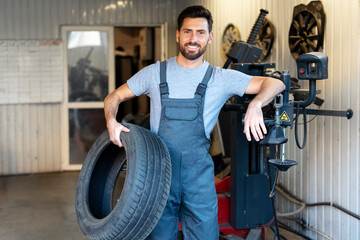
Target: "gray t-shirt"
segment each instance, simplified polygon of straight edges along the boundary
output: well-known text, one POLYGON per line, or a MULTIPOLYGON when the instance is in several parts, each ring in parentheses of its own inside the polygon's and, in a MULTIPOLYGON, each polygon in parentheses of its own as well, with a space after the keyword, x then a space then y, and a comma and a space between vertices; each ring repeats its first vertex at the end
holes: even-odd
MULTIPOLYGON (((213 73, 207 87, 205 97, 203 118, 206 135, 209 138, 211 132, 216 123, 219 114, 222 107, 228 99, 234 95, 242 96, 244 93, 252 77, 241 72, 229 69, 223 69, 218 67, 214 67, 213 73)), ((141 70, 127 81, 130 90, 137 96, 144 94, 150 97, 150 122, 151 130, 156 133, 158 132, 161 113, 161 102, 159 86, 160 80, 160 62, 155 63, 141 70)), ((209 63, 205 61, 201 66, 194 69, 185 68, 178 64, 175 56, 167 61, 166 76, 169 88, 169 98, 193 98, 198 85, 202 80, 208 67, 209 63)))

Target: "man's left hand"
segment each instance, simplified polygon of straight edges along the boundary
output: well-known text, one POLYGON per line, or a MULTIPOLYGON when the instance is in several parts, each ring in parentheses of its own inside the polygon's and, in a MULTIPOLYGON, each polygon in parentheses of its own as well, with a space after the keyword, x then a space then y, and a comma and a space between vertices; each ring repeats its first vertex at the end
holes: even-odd
POLYGON ((252 101, 249 105, 246 112, 244 122, 244 132, 248 141, 251 141, 251 134, 252 134, 255 140, 258 141, 264 138, 264 135, 267 134, 267 130, 265 124, 264 124, 262 108, 261 102, 256 101, 252 101))

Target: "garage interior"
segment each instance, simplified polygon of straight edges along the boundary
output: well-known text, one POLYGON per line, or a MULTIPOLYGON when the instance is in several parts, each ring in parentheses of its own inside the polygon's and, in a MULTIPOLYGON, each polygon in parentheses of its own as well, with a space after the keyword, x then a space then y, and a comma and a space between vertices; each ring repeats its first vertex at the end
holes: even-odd
MULTIPOLYGON (((175 37, 177 15, 185 7, 196 4, 203 5, 212 12, 214 20, 214 40, 205 53, 205 59, 214 66, 222 67, 227 59, 223 52, 230 47, 229 40, 246 42, 259 15, 260 9, 265 9, 269 12, 266 16, 267 32, 257 45, 266 50, 266 56, 262 56, 261 63, 274 64, 277 71, 287 70, 291 76, 297 78, 298 69, 296 49, 289 44, 296 6, 311 6, 312 0, 239 0, 218 1, 214 0, 189 1, 163 0, 74 1, 4 0, 0 3, 0 210, 0 239, 88 239, 82 232, 78 224, 75 209, 75 195, 80 170, 87 154, 94 141, 106 128, 103 112, 103 98, 144 66, 178 55, 175 37), (266 39, 272 36, 271 44, 266 39)), ((286 159, 295 160, 298 164, 279 174, 277 184, 287 191, 299 201, 309 204, 300 211, 288 217, 279 217, 279 229, 283 239, 360 239, 360 151, 360 71, 360 4, 358 0, 326 0, 321 1, 326 20, 317 15, 311 24, 320 26, 314 34, 323 34, 323 40, 314 43, 320 47, 315 50, 328 56, 328 77, 316 83, 316 101, 308 108, 319 110, 354 111, 351 118, 315 114, 307 116, 307 134, 304 134, 303 115, 299 114, 299 127, 297 135, 294 128, 286 127, 286 159), (295 137, 301 142, 306 138, 306 146, 302 149, 298 148, 295 137)), ((148 127, 149 99, 143 95, 120 106, 118 120, 148 127)), ((221 162, 227 165, 230 161, 231 129, 226 129, 226 119, 220 119, 212 134, 214 141, 211 151, 215 162, 222 158, 221 162)), ((295 212, 300 206, 291 201, 277 189, 275 196, 276 209, 283 213, 295 212)), ((262 228, 266 239, 274 239, 274 224, 262 228)), ((309 81, 298 80, 297 84, 303 89, 310 88, 309 81)), ((255 236, 260 231, 252 231, 255 236)))

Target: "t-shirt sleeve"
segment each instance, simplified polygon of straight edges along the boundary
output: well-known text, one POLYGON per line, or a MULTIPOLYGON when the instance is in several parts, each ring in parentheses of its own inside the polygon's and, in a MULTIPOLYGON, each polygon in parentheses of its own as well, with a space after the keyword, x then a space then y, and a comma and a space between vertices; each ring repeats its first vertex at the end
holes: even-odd
POLYGON ((131 91, 137 96, 143 95, 144 94, 148 95, 150 86, 152 81, 156 81, 155 77, 156 75, 156 65, 158 64, 153 64, 144 68, 139 71, 128 80, 127 83, 131 91))
POLYGON ((220 75, 221 81, 224 85, 223 85, 225 92, 230 95, 234 95, 243 96, 251 80, 252 76, 242 73, 242 72, 231 69, 221 69, 219 68, 217 73, 220 75))

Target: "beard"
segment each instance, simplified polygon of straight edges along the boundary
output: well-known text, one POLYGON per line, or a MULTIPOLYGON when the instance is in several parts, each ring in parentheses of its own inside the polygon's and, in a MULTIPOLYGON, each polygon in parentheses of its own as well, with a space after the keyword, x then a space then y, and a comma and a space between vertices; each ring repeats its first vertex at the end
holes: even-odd
POLYGON ((182 55, 187 59, 190 60, 194 60, 200 57, 205 53, 207 45, 206 45, 203 47, 202 47, 198 44, 193 44, 189 43, 182 45, 179 42, 179 50, 182 55), (199 47, 199 50, 196 52, 187 52, 186 48, 184 48, 188 45, 195 45, 199 47))

